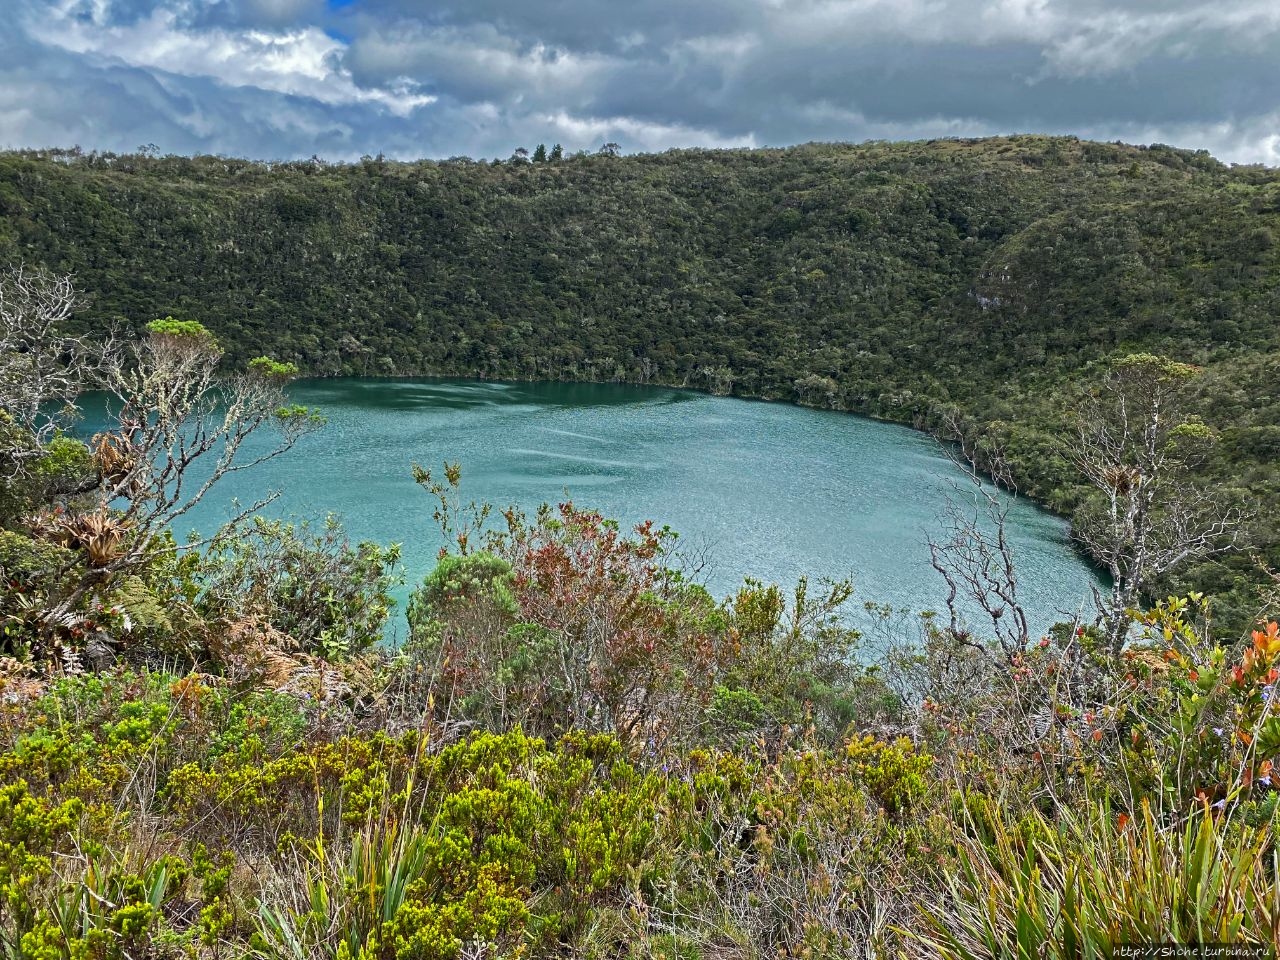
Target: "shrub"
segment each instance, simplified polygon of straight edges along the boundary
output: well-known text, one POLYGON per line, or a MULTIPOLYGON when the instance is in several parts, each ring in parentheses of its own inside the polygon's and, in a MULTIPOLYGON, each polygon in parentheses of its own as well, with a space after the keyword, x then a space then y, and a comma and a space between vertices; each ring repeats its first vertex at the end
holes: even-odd
POLYGON ((531 524, 514 510, 507 513, 507 532, 491 538, 489 551, 444 556, 410 602, 411 646, 414 670, 438 664, 450 694, 446 705, 460 708, 463 718, 500 731, 517 725, 551 738, 571 729, 613 733, 625 742, 659 745, 695 729, 700 711, 711 695, 717 671, 729 652, 725 619, 704 589, 683 582, 660 562, 673 535, 646 522, 628 536, 599 514, 564 503, 555 511, 545 507, 531 524))
POLYGON ((320 532, 313 532, 307 523, 299 525, 255 517, 247 534, 216 539, 199 569, 202 591, 196 607, 205 618, 224 622, 253 619, 288 637, 294 647, 331 659, 347 658, 379 642, 393 602, 390 591, 398 582, 399 547, 384 548, 370 543, 351 544, 335 517, 327 518, 320 532))

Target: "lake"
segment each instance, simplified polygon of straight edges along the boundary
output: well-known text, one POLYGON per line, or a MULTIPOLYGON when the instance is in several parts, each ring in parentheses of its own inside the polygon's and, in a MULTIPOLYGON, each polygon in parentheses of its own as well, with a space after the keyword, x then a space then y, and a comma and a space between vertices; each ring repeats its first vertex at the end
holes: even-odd
MULTIPOLYGON (((845 414, 661 388, 620 385, 419 380, 336 379, 300 381, 289 389, 294 401, 320 409, 329 425, 274 461, 230 477, 184 519, 182 528, 211 532, 234 513, 234 500, 251 503, 269 489, 281 492, 268 514, 320 520, 329 512, 339 514, 353 538, 402 543, 409 585, 418 582, 432 566, 442 538, 431 517, 434 501, 410 477, 413 462, 438 470, 445 459, 462 463, 464 499, 491 502, 498 508, 514 503, 531 513, 541 503, 572 499, 629 525, 651 518, 680 532, 681 549, 706 555, 705 583, 717 597, 730 593, 748 576, 792 586, 799 576, 853 577, 858 598, 917 611, 941 608, 947 591, 930 565, 926 537, 943 532, 942 513, 948 495, 972 499, 972 485, 932 438, 908 428, 845 414)), ((1065 522, 1021 498, 1013 498, 1008 521, 1025 602, 1037 630, 1085 608, 1096 573, 1070 548, 1065 522)), ((102 411, 89 409, 86 427, 98 430, 102 411)))

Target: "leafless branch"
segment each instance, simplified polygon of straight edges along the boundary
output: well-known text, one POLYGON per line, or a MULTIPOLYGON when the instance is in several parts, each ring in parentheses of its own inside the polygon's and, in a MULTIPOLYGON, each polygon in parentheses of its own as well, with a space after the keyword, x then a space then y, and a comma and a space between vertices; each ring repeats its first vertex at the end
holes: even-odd
POLYGON ((63 327, 79 304, 72 277, 54 275, 44 270, 18 265, 0 277, 0 429, 7 423, 15 432, 0 458, 0 480, 12 482, 21 478, 31 462, 44 456, 44 446, 56 433, 67 428, 78 417, 77 399, 84 391, 100 385, 102 370, 118 347, 111 336, 99 341, 67 334, 63 327))
POLYGON ((1078 410, 1076 442, 1068 453, 1082 474, 1099 494, 1096 502, 1079 511, 1073 535, 1110 574, 1114 586, 1108 597, 1095 589, 1095 605, 1111 651, 1118 654, 1127 638, 1131 616, 1153 581, 1189 561, 1242 547, 1247 511, 1198 485, 1193 474, 1213 437, 1209 429, 1186 413, 1185 386, 1196 372, 1191 367, 1144 354, 1118 361, 1100 388, 1085 398, 1078 410))
MULTIPOLYGON (((945 447, 948 457, 967 474, 976 508, 969 512, 958 504, 959 488, 947 501, 945 512, 947 535, 943 540, 928 539, 932 565, 948 586, 947 606, 951 633, 958 641, 982 648, 980 643, 970 640, 970 632, 964 625, 964 608, 980 610, 1007 660, 1025 650, 1030 640, 1027 616, 1018 598, 1018 581, 1012 548, 1007 536, 1008 506, 982 477, 974 449, 965 441, 966 431, 953 417, 950 421, 951 434, 961 452, 945 447)), ((986 458, 998 476, 1012 477, 1006 461, 996 453, 986 458)))

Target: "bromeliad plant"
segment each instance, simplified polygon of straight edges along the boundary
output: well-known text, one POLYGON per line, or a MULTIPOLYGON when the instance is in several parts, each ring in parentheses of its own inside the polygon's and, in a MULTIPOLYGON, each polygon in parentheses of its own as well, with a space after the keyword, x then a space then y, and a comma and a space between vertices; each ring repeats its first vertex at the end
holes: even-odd
POLYGON ((992 839, 964 838, 955 868, 939 872, 938 881, 946 892, 936 906, 922 910, 929 931, 916 939, 946 960, 1109 960, 1118 945, 1139 943, 1275 945, 1280 937, 1280 861, 1267 831, 1224 821, 1205 805, 1178 825, 1165 825, 1147 804, 1135 818, 1115 815, 1096 805, 1082 816, 1066 816, 1054 822, 1036 814, 1014 826, 997 818, 984 826, 992 839))

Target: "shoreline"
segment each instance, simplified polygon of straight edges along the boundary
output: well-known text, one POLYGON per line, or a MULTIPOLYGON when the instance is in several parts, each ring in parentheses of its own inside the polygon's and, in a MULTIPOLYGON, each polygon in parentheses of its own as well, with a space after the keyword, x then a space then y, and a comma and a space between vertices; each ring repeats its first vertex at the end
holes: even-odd
MULTIPOLYGON (((945 447, 949 442, 925 426, 917 410, 911 419, 898 419, 844 407, 821 406, 788 399, 732 392, 723 393, 696 386, 658 381, 640 382, 628 380, 597 380, 581 378, 523 377, 507 376, 497 377, 471 374, 428 373, 424 374, 303 374, 298 381, 358 380, 376 382, 420 381, 469 381, 500 384, 576 384, 600 386, 624 386, 676 390, 706 396, 780 405, 823 412, 858 417, 875 422, 905 427, 929 438, 940 447, 945 447)), ((977 468, 984 481, 1005 492, 1034 504, 1037 508, 1067 524, 1067 537, 1070 549, 1096 573, 1106 578, 1108 572, 1080 546, 1072 531, 1070 518, 1052 508, 1045 502, 1017 489, 1011 489, 1001 484, 985 469, 977 468)))

